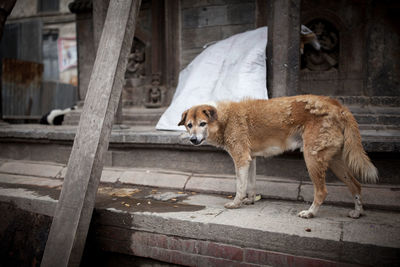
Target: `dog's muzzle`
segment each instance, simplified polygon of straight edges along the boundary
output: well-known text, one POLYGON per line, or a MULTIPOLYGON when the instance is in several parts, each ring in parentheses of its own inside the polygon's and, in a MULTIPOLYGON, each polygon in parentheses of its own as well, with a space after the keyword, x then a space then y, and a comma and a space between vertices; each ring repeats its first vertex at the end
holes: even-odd
POLYGON ((192 136, 190 139, 190 142, 195 145, 197 145, 201 144, 203 140, 199 140, 196 136, 192 136))

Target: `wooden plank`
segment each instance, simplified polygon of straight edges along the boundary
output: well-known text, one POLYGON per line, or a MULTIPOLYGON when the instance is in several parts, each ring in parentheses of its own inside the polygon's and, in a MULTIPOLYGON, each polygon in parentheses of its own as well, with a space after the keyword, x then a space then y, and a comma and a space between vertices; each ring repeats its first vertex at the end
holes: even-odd
POLYGON ((291 95, 295 95, 298 91, 298 84, 300 53, 300 8, 301 0, 269 0, 268 29, 267 60, 267 83, 270 96, 275 97, 291 95))
POLYGON ((104 155, 107 150, 113 121, 121 93, 128 55, 133 40, 136 21, 140 6, 140 0, 115 0, 110 4, 92 73, 81 117, 68 164, 68 168, 52 223, 41 266, 79 266, 91 218, 104 161, 104 155))
MULTIPOLYGON (((97 51, 99 44, 99 43, 104 26, 105 21, 109 4, 110 0, 96 0, 98 1, 93 1, 93 26, 94 42, 95 50, 97 51)), ((120 98, 116 114, 115 113, 114 125, 118 125, 122 124, 123 117, 122 112, 122 98, 120 98)))

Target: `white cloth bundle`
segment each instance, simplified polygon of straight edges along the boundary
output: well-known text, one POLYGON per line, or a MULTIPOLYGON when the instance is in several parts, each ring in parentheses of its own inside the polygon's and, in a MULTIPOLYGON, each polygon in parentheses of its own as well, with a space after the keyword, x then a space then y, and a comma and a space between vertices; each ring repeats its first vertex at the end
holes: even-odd
POLYGON ((185 130, 183 126, 177 126, 183 112, 193 106, 206 103, 222 101, 239 101, 245 98, 264 99, 268 99, 266 84, 266 56, 265 52, 267 43, 267 26, 235 35, 217 42, 207 48, 200 54, 184 69, 180 72, 178 85, 171 104, 161 117, 155 128, 159 130, 185 130))

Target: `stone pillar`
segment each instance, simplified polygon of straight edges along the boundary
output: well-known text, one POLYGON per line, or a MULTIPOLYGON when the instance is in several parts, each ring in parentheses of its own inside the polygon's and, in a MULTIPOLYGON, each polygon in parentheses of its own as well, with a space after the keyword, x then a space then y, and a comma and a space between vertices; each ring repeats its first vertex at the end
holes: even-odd
POLYGON ((269 0, 268 29, 267 60, 267 83, 270 97, 288 96, 297 94, 298 90, 299 73, 300 65, 300 54, 299 50, 300 46, 300 10, 301 0, 269 0))
POLYGON ((69 4, 69 8, 71 12, 76 14, 76 26, 78 61, 78 106, 82 107, 85 99, 90 77, 95 59, 96 53, 94 42, 94 34, 92 18, 92 0, 76 0, 69 4))
MULTIPOLYGON (((69 5, 71 13, 76 13, 77 50, 78 48, 78 101, 78 110, 67 115, 64 122, 66 124, 77 124, 81 113, 81 109, 84 103, 89 83, 89 79, 91 74, 99 42, 101 37, 109 3, 110 0, 97 0, 92 2, 92 0, 76 0, 69 5)), ((114 124, 122 124, 122 100, 120 97, 120 102, 116 114, 114 124)))
POLYGON ((169 0, 165 2, 165 8, 164 12, 165 18, 165 62, 164 66, 165 80, 165 86, 167 87, 166 98, 163 102, 164 105, 169 105, 172 99, 176 87, 178 83, 179 74, 180 70, 180 41, 180 0, 169 0))
MULTIPOLYGON (((4 29, 4 26, 7 18, 10 14, 16 2, 16 0, 7 0, 5 1, 1 1, 0 4, 0 41, 1 41, 4 29)), ((2 89, 2 84, 1 79, 2 81, 2 75, 0 75, 0 124, 3 123, 2 116, 3 116, 2 111, 2 92, 1 87, 2 89)), ((0 61, 0 74, 2 71, 2 64, 0 61)))

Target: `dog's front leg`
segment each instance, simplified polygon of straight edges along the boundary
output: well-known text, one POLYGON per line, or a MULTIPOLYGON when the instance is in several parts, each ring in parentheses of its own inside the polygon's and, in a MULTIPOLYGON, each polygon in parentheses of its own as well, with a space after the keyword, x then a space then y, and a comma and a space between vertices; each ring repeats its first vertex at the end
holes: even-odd
POLYGON ((247 194, 247 198, 246 198, 242 201, 244 205, 254 204, 256 200, 255 183, 256 185, 256 158, 253 158, 253 159, 250 163, 248 178, 248 183, 247 194))
POLYGON ((250 166, 249 162, 246 162, 245 164, 236 168, 236 195, 233 201, 225 204, 225 208, 233 209, 234 208, 238 208, 240 207, 243 200, 246 196, 247 185, 249 170, 249 166, 250 166))

